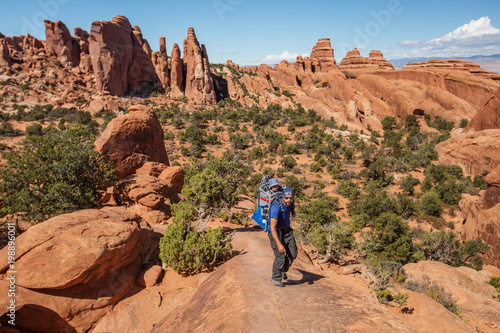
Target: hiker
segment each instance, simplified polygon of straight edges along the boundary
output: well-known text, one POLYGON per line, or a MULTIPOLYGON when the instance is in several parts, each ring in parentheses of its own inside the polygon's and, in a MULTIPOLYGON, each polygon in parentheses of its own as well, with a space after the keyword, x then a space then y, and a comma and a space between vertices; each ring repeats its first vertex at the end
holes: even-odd
POLYGON ((295 217, 294 190, 286 186, 283 190, 283 194, 282 198, 275 201, 271 204, 269 215, 270 219, 270 233, 268 233, 272 249, 275 257, 272 268, 272 274, 271 283, 276 286, 281 287, 286 286, 281 280, 287 280, 286 273, 296 257, 298 253, 296 243, 291 226, 290 216, 295 217))

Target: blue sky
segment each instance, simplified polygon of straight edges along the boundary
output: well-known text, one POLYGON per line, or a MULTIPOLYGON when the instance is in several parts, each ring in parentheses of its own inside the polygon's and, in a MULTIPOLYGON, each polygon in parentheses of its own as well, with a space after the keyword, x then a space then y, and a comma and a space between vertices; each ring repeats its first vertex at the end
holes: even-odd
POLYGON ((407 57, 449 57, 500 54, 500 0, 481 1, 449 0, 360 0, 356 1, 318 0, 303 1, 293 0, 177 0, 108 1, 44 0, 3 1, 0 13, 0 32, 8 36, 30 34, 45 40, 43 19, 63 21, 72 33, 75 26, 89 31, 92 21, 111 20, 114 15, 125 15, 132 25, 138 25, 154 51, 159 49, 159 36, 166 36, 168 54, 170 54, 173 44, 177 43, 181 48, 189 27, 193 27, 200 43, 206 45, 211 63, 223 63, 229 59, 241 65, 257 65, 263 63, 279 63, 283 58, 293 62, 297 54, 308 55, 319 38, 330 38, 337 62, 341 61, 347 52, 357 46, 364 57, 373 49, 382 51, 386 60, 407 57))

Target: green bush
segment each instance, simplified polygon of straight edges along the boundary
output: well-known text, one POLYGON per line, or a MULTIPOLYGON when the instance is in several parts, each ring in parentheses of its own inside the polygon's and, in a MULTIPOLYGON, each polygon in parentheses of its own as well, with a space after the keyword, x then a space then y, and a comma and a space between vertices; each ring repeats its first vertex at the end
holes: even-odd
POLYGON ((165 234, 160 241, 160 259, 164 263, 177 272, 186 275, 194 274, 206 270, 210 270, 228 259, 232 256, 232 246, 221 227, 210 229, 201 233, 192 229, 189 224, 181 221, 182 222, 174 222, 165 229, 165 234))
POLYGON ((0 213, 22 213, 26 219, 40 221, 55 215, 87 208, 100 206, 98 190, 115 179, 113 175, 114 171, 111 164, 106 157, 94 151, 94 136, 90 131, 79 128, 73 128, 65 131, 51 130, 44 136, 33 136, 21 146, 19 150, 6 154, 7 164, 0 174, 3 181, 0 185, 0 195, 5 204, 0 213))
POLYGON ((407 300, 409 297, 410 296, 406 293, 403 294, 399 292, 395 295, 394 296, 394 301, 400 305, 401 306, 407 305, 407 300))
POLYGON ((374 226, 374 230, 370 231, 363 235, 364 239, 362 247, 368 260, 377 261, 389 261, 404 264, 412 262, 415 251, 409 226, 398 216, 393 213, 387 212, 383 212, 375 221, 374 226))
POLYGON ((414 187, 420 184, 419 180, 415 178, 413 178, 411 174, 409 174, 399 182, 401 188, 405 193, 406 194, 410 196, 413 196, 415 191, 414 187))
POLYGON ((452 231, 441 231, 439 232, 428 232, 423 235, 421 242, 417 245, 419 249, 423 254, 427 260, 439 261, 455 267, 464 266, 472 267, 477 270, 481 270, 483 265, 482 260, 479 254, 487 251, 488 245, 479 238, 461 243, 457 234, 452 231))
POLYGON ((441 205, 441 201, 438 194, 434 191, 430 191, 423 194, 421 199, 420 202, 420 208, 423 213, 429 215, 439 217, 441 214, 442 210, 441 205))
POLYGON ((377 290, 376 293, 377 299, 380 303, 385 304, 387 304, 393 300, 394 300, 394 298, 392 294, 389 290, 384 289, 382 290, 377 290))
POLYGON ((497 295, 496 296, 498 301, 500 301, 500 277, 491 277, 489 283, 491 285, 494 287, 497 293, 497 295))
POLYGON ((244 187, 240 186, 247 175, 248 169, 244 167, 235 161, 232 155, 226 154, 220 158, 212 157, 186 177, 182 192, 186 199, 202 210, 208 210, 220 208, 224 208, 229 209, 238 203, 239 197, 244 187))
POLYGON ((9 123, 5 121, 1 123, 0 128, 0 137, 13 137, 22 135, 22 132, 19 130, 14 129, 12 125, 9 123))

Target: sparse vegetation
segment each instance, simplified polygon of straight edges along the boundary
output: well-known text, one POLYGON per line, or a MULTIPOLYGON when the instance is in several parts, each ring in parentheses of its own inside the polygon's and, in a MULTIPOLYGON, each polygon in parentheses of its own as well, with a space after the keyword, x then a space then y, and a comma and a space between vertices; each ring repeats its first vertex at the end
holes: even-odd
POLYGON ((8 163, 1 171, 0 196, 5 205, 0 211, 1 215, 19 213, 27 220, 34 221, 40 221, 55 215, 81 209, 100 206, 98 189, 114 180, 113 168, 106 158, 95 151, 93 145, 94 137, 91 132, 80 127, 76 127, 61 131, 54 128, 42 136, 32 135, 17 151, 3 153, 8 163))

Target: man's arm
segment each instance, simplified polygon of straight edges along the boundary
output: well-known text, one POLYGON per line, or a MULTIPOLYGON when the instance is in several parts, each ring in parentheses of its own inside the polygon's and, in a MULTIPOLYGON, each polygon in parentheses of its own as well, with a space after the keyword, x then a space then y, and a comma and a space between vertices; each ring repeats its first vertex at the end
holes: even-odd
POLYGON ((277 245, 279 253, 280 252, 285 253, 286 251, 285 247, 282 245, 279 239, 277 228, 278 219, 274 218, 270 218, 271 222, 270 227, 272 236, 275 241, 277 245))

